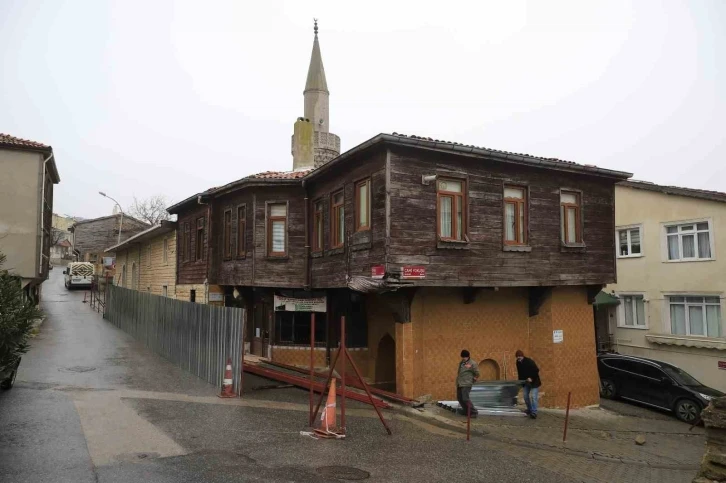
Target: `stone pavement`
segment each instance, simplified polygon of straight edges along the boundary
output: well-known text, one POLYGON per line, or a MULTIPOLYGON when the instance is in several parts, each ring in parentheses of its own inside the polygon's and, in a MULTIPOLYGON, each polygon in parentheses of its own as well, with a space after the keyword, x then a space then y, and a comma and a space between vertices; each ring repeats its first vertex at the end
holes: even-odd
MULTIPOLYGON (((482 416, 472 421, 472 439, 484 439, 495 449, 504 452, 518 460, 536 464, 556 473, 581 481, 594 482, 690 482, 695 474, 704 451, 705 437, 703 428, 693 428, 669 416, 647 410, 632 409, 623 403, 607 402, 610 409, 590 408, 571 411, 566 444, 562 442, 565 413, 558 410, 540 410, 537 420, 516 416, 482 416), (633 442, 638 434, 644 435, 647 442, 642 447, 633 442)), ((410 414, 428 421, 465 431, 465 418, 434 406, 423 411, 405 410, 410 414)))

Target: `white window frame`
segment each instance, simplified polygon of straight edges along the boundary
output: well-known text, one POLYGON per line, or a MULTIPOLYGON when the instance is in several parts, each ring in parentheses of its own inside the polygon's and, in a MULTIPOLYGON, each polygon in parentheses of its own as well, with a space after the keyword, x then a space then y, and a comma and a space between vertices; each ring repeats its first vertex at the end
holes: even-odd
MULTIPOLYGON (((684 220, 664 222, 661 223, 661 237, 662 259, 663 263, 677 263, 700 262, 716 260, 715 253, 715 239, 712 218, 701 218, 699 219, 684 220), (699 223, 708 223, 708 228, 711 257, 707 258, 681 258, 674 260, 668 259, 668 238, 667 227, 686 225, 695 225, 699 223)), ((697 235, 698 231, 694 229, 694 240, 696 253, 698 250, 698 239, 697 235)), ((679 255, 682 254, 682 238, 679 234, 679 255)))
POLYGON ((164 297, 168 297, 168 287, 167 285, 163 285, 162 288, 162 296, 164 297))
MULTIPOLYGON (((617 307, 617 327, 620 328, 644 330, 649 330, 648 303, 645 292, 619 292, 615 294, 622 301, 617 307), (643 324, 631 325, 625 325, 625 297, 643 297, 643 311, 644 319, 643 324)), ((634 316, 637 317, 637 307, 634 312, 634 316)))
POLYGON ((616 253, 617 258, 638 258, 644 256, 644 231, 643 224, 633 224, 631 225, 617 226, 615 231, 616 253), (632 249, 630 230, 638 229, 640 234, 640 254, 634 254, 630 253, 632 249), (629 255, 620 255, 620 231, 623 231, 627 229, 627 238, 629 255))
MULTIPOLYGON (((675 337, 697 337, 719 339, 723 339, 726 335, 724 324, 724 308, 723 306, 724 294, 720 292, 715 292, 701 291, 696 293, 690 292, 668 292, 663 294, 663 329, 664 333, 672 335, 675 337), (720 315, 721 337, 714 337, 706 335, 695 334, 695 335, 690 334, 690 328, 689 311, 687 310, 688 302, 683 302, 686 306, 686 334, 673 334, 670 311, 670 297, 719 297, 720 315)), ((716 304, 706 304, 705 302, 700 306, 712 305, 716 304)), ((704 318, 704 324, 707 332, 707 324, 704 318)), ((690 303, 690 305, 699 305, 695 303, 690 303)))
POLYGON ((162 256, 162 261, 164 265, 168 265, 168 256, 169 240, 168 238, 164 238, 162 244, 162 251, 163 249, 162 256))

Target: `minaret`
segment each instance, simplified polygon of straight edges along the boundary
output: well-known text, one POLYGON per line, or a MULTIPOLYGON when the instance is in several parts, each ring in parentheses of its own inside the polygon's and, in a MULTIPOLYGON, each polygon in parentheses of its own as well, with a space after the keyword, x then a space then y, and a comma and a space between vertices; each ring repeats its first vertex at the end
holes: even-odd
POLYGON ((340 154, 340 138, 336 135, 329 132, 329 93, 319 45, 317 19, 315 19, 314 28, 314 40, 310 63, 304 93, 304 117, 298 119, 295 125, 292 140, 293 170, 303 170, 321 166, 340 154))

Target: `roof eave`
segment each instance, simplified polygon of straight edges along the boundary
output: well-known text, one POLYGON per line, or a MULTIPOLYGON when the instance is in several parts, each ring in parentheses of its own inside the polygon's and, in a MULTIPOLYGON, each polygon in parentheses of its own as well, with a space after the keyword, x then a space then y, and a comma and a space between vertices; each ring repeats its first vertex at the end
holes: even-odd
POLYGON ((175 230, 177 225, 176 222, 163 220, 160 224, 152 226, 152 227, 129 238, 120 243, 108 248, 103 251, 106 253, 111 252, 115 252, 143 242, 149 239, 157 237, 175 230))

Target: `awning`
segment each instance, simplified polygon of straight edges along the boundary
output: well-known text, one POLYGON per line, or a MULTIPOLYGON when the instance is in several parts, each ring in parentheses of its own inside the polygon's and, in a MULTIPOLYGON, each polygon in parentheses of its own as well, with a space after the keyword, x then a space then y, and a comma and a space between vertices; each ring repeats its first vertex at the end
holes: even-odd
POLYGON ((615 296, 607 293, 601 290, 596 296, 594 300, 593 305, 598 306, 615 306, 620 304, 620 300, 615 296))

